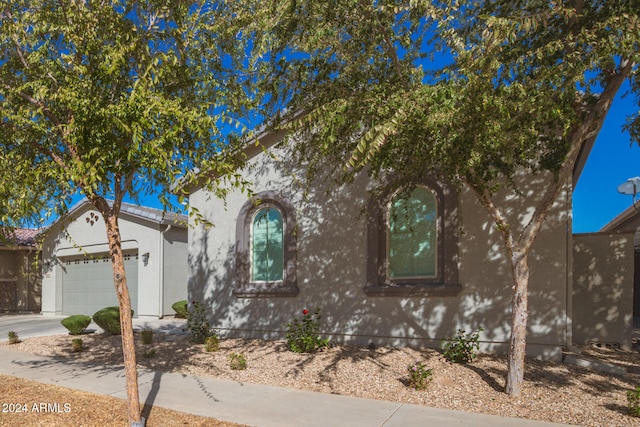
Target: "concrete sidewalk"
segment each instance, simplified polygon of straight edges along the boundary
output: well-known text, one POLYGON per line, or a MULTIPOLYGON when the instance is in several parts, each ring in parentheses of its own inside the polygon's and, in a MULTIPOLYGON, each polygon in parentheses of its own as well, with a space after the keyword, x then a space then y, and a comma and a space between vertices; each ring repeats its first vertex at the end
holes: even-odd
MULTIPOLYGON (((148 404, 222 420, 262 427, 330 427, 345 426, 354 427, 466 426, 489 427, 512 426, 529 427, 562 426, 558 424, 431 408, 422 406, 303 391, 278 387, 240 383, 233 381, 148 370, 139 367, 139 380, 140 398, 148 404)), ((122 367, 89 364, 64 357, 44 357, 6 350, 0 350, 0 373, 50 384, 126 399, 124 371, 122 367)))

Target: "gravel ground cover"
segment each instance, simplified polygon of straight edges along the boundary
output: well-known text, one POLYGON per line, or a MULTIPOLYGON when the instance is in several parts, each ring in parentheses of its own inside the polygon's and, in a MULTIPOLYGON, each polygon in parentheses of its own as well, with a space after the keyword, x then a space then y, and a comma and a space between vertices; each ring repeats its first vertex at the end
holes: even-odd
MULTIPOLYGON (((9 426, 13 427, 30 426, 56 427, 79 426, 121 427, 128 425, 126 401, 110 396, 104 396, 8 376, 0 374, 0 394, 2 402, 29 402, 26 412, 17 412, 5 413, 0 413, 0 426, 9 426), (48 405, 42 408, 42 404, 48 405)), ((152 407, 145 406, 143 410, 144 415, 147 420, 147 427, 163 427, 184 426, 207 427, 242 427, 241 425, 193 415, 170 410, 156 406, 152 407)))
MULTIPOLYGON (((461 365, 447 362, 439 351, 431 349, 385 348, 370 349, 344 346, 334 346, 314 354, 298 354, 288 351, 284 341, 223 339, 217 352, 205 352, 204 346, 190 343, 185 336, 156 334, 152 345, 137 344, 138 364, 150 369, 223 378, 245 383, 265 384, 321 392, 423 405, 442 408, 587 426, 639 426, 640 418, 632 417, 627 408, 626 392, 640 385, 640 354, 637 350, 627 351, 591 348, 583 351, 582 356, 603 361, 624 368, 628 374, 618 376, 566 364, 527 360, 524 391, 520 398, 510 398, 503 393, 506 362, 504 357, 481 355, 471 364, 461 365), (433 378, 427 389, 418 391, 408 387, 407 367, 416 361, 422 361, 433 370, 433 378), (230 366, 231 353, 244 355, 248 364, 246 370, 233 370, 230 366)), ((71 337, 67 335, 29 338, 18 344, 0 343, 1 348, 47 356, 62 356, 94 363, 122 364, 120 337, 97 334, 82 335, 85 350, 77 354, 71 351, 71 337)))

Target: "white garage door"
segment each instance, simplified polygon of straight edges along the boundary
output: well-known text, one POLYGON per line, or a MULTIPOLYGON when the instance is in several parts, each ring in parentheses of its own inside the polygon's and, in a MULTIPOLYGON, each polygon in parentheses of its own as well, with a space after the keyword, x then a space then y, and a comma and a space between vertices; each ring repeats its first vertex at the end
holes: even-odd
MULTIPOLYGON (((113 273, 111 261, 108 254, 98 256, 65 258, 62 263, 62 312, 66 315, 83 314, 91 316, 97 311, 108 306, 117 306, 118 302, 113 281, 113 273)), ((125 254, 125 268, 131 300, 131 306, 137 316, 137 296, 138 280, 137 276, 138 258, 137 254, 125 254)))

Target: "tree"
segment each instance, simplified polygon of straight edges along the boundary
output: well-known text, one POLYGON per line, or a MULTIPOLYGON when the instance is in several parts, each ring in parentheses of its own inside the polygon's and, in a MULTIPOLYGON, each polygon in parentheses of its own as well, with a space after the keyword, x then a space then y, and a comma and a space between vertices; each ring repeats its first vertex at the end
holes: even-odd
POLYGON ((0 220, 3 226, 11 227, 44 214, 63 214, 73 195, 82 194, 99 211, 105 223, 120 310, 128 399, 128 417, 132 425, 142 425, 138 387, 130 301, 123 258, 118 220, 122 202, 128 197, 135 201, 161 190, 160 198, 167 209, 174 206, 165 193, 180 178, 185 185, 195 178, 195 167, 204 174, 199 176, 221 198, 231 186, 246 184, 235 171, 240 158, 233 155, 227 125, 252 104, 241 64, 234 63, 235 49, 245 49, 224 26, 228 23, 216 18, 217 5, 202 1, 169 0, 165 1, 17 0, 3 3, 0 12, 0 134, 2 138, 0 194, 0 220))
MULTIPOLYGON (((519 396, 523 381, 528 309, 529 257, 533 243, 552 206, 569 180, 582 147, 597 135, 623 81, 630 80, 635 93, 639 94, 640 30, 639 9, 626 0, 572 0, 558 3, 541 0, 423 1, 375 1, 346 0, 269 2, 247 6, 258 25, 243 32, 254 41, 256 61, 264 67, 265 114, 274 117, 273 126, 285 126, 306 136, 297 148, 301 159, 309 162, 311 176, 319 168, 334 168, 341 183, 365 169, 375 176, 390 170, 407 183, 426 173, 442 174, 460 185, 467 185, 490 214, 501 235, 511 269, 513 284, 511 333, 506 393, 519 396), (511 222, 497 195, 507 190, 522 195, 519 177, 524 173, 543 177, 547 183, 531 214, 522 212, 525 222, 511 222), (433 60, 447 63, 442 67, 434 66, 433 60)), ((636 142, 640 138, 640 120, 637 112, 629 117, 627 128, 636 142)), ((241 5, 232 13, 242 15, 241 5)))

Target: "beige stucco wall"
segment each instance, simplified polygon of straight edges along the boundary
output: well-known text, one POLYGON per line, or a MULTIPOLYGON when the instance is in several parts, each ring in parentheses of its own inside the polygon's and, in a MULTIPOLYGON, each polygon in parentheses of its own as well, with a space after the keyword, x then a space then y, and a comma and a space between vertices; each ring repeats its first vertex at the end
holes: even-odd
MULTIPOLYGON (((122 247, 124 251, 138 251, 138 303, 131 302, 136 317, 160 317, 166 314, 174 314, 169 305, 168 310, 164 301, 176 294, 186 295, 187 266, 185 262, 187 253, 183 254, 183 264, 176 263, 171 270, 171 279, 162 281, 163 261, 172 254, 171 249, 165 250, 167 245, 163 243, 165 236, 160 235, 165 226, 122 213, 119 219, 119 226, 122 239, 122 247), (145 266, 142 255, 149 252, 149 259, 145 266), (174 287, 183 289, 174 290, 174 287)), ((108 248, 105 225, 99 213, 86 204, 66 218, 62 223, 55 225, 47 231, 43 242, 42 301, 42 314, 62 314, 62 294, 60 258, 84 254, 92 255, 108 253, 108 248), (92 223, 85 220, 93 216, 98 218, 92 223)), ((186 244, 176 246, 176 250, 186 250, 186 244)), ((186 236, 186 229, 182 228, 175 233, 181 232, 186 236)), ((173 259, 179 258, 174 254, 173 259)))
MULTIPOLYGON (((285 148, 271 149, 272 158, 262 153, 252 159, 243 175, 253 181, 253 192, 278 191, 296 207, 297 223, 297 283, 300 291, 297 297, 239 298, 232 294, 236 281, 234 266, 236 218, 247 197, 239 192, 231 192, 224 203, 202 189, 193 191, 189 203, 216 226, 209 228, 197 226, 189 229, 189 298, 201 301, 209 308, 212 324, 224 334, 283 339, 288 325, 305 308, 323 307, 322 330, 335 341, 364 345, 373 342, 377 345, 438 347, 443 338, 454 336, 458 329, 472 331, 481 326, 486 330, 481 334, 483 348, 506 353, 510 330, 511 275, 501 238, 489 216, 468 190, 459 195, 459 279, 462 289, 459 295, 451 297, 386 297, 365 295, 367 259, 366 216, 363 212, 373 185, 366 176, 360 176, 353 183, 336 189, 317 182, 305 191, 303 169, 288 161, 290 157, 285 148)), ((570 220, 570 202, 566 192, 561 196, 541 232, 531 257, 530 308, 528 350, 531 355, 558 358, 567 338, 567 281, 570 220)), ((536 188, 546 183, 529 180, 523 196, 504 195, 508 217, 523 223, 529 220, 527 215, 521 215, 523 205, 531 205, 537 196, 536 188)))
POLYGON ((575 343, 581 345, 591 342, 619 344, 622 348, 631 349, 634 266, 634 233, 616 234, 595 233, 593 234, 578 234, 574 236, 574 276, 573 311, 574 315, 573 334, 575 343))

